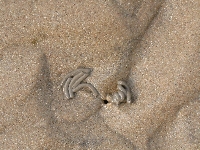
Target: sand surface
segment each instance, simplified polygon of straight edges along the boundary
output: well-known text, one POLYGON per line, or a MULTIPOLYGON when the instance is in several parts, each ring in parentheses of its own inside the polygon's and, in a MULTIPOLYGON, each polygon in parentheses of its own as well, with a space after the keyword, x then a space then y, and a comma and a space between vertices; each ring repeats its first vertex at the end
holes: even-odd
POLYGON ((16 0, 0 0, 0 150, 45 150, 72 150, 176 150, 200 150, 200 29, 200 1, 172 0, 110 0, 106 1, 96 0, 16 0), (100 96, 95 98, 90 89, 84 88, 76 93, 74 98, 68 100, 63 93, 62 89, 58 88, 62 81, 68 73, 79 68, 91 68, 92 72, 83 82, 92 84, 100 96), (118 80, 125 80, 131 89, 132 104, 122 103, 118 106, 111 103, 105 104, 106 96, 117 91, 117 84, 118 80))

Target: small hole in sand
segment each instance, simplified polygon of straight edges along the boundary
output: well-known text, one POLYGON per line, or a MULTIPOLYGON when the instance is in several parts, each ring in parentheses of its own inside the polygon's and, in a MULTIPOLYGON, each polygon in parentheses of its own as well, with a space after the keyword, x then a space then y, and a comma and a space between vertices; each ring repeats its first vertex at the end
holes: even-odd
POLYGON ((103 100, 103 103, 106 104, 109 102, 107 100, 103 100))

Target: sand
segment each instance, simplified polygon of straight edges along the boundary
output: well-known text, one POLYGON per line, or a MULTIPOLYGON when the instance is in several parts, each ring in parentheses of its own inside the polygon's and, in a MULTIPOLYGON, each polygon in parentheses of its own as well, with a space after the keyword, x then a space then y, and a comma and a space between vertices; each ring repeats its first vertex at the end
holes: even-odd
POLYGON ((0 106, 0 149, 5 150, 9 149, 16 150, 20 149, 77 150, 91 149, 96 150, 112 149, 121 150, 172 150, 176 149, 195 150, 200 149, 200 37, 200 1, 170 0, 163 1, 155 0, 112 0, 108 1, 92 0, 81 1, 77 0, 63 0, 59 1, 53 0, 15 0, 0 1, 0 106), (93 69, 92 73, 83 81, 93 85, 100 94, 96 99, 89 89, 82 89, 75 94, 75 98, 68 100, 63 93, 62 89, 58 88, 65 76, 80 67, 93 69), (125 80, 132 90, 132 104, 123 103, 118 106, 111 103, 105 104, 106 96, 117 91, 117 84, 118 80, 125 80))

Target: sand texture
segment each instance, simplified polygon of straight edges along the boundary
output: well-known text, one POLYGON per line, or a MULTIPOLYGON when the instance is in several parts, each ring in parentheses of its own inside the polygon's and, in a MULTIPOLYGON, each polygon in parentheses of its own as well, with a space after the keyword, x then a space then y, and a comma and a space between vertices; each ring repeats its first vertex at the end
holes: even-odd
POLYGON ((200 150, 200 0, 194 0, 83 0, 0 0, 0 150, 105 150, 200 150), (79 84, 90 85, 99 92, 97 97, 90 88, 85 87, 74 93, 74 98, 68 100, 60 85, 64 78, 71 72, 81 68, 92 68, 91 73, 79 84), (126 82, 130 88, 132 104, 122 103, 117 105, 108 100, 107 96, 117 92, 118 84, 121 80, 126 82))

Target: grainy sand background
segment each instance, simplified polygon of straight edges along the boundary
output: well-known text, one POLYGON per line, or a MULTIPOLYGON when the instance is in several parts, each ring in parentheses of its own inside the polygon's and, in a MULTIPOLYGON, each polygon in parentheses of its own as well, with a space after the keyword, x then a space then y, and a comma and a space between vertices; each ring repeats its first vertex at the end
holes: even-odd
POLYGON ((200 1, 170 0, 163 1, 155 0, 112 0, 108 1, 92 0, 63 0, 59 1, 53 0, 0 0, 0 149, 4 150, 33 149, 40 150, 73 149, 77 150, 90 149, 143 150, 148 149, 169 150, 195 150, 200 149, 200 46, 200 1), (90 91, 86 89, 79 91, 74 99, 68 101, 58 87, 65 75, 79 67, 93 68, 93 73, 84 81, 91 83, 100 93, 102 99, 95 99, 90 91), (122 104, 118 106, 109 103, 102 104, 107 94, 115 92, 118 79, 127 81, 132 91, 132 104, 122 104))

